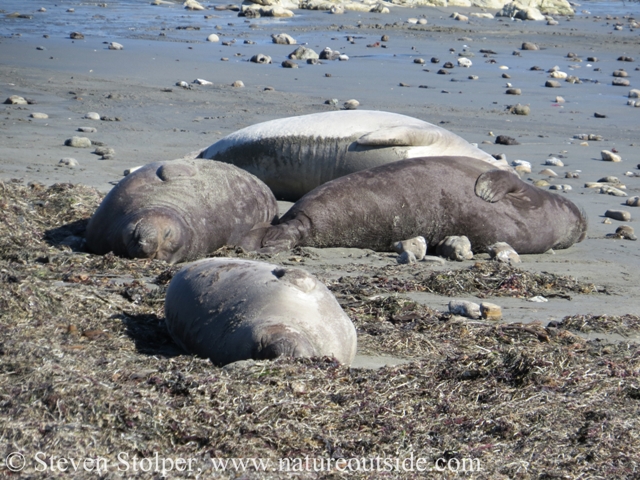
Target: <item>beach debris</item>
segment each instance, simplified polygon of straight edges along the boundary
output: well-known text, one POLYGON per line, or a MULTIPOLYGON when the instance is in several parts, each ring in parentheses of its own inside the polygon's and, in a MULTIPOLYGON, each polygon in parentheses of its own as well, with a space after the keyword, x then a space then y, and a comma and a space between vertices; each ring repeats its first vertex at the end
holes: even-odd
POLYGON ((59 164, 62 165, 72 168, 76 168, 79 164, 77 160, 73 158, 69 157, 65 157, 65 158, 60 159, 59 164))
POLYGON ((513 264, 522 262, 518 254, 508 243, 504 242, 498 242, 488 247, 488 252, 492 259, 504 263, 513 264))
POLYGON ((272 34, 271 36, 273 43, 281 45, 293 45, 297 44, 297 42, 294 38, 289 35, 285 33, 281 33, 279 34, 272 34))
POLYGON ((635 197, 628 198, 626 202, 626 205, 631 206, 640 206, 640 196, 633 196, 635 197))
POLYGON ((401 254, 404 252, 410 252, 414 255, 417 260, 422 260, 426 254, 427 248, 427 244, 425 238, 421 236, 418 236, 410 239, 397 242, 393 245, 394 250, 399 254, 401 254))
POLYGON ((111 50, 123 50, 124 46, 122 44, 115 42, 109 42, 108 45, 108 49, 111 50))
POLYGON ((413 61, 413 63, 422 65, 423 63, 424 65, 425 61, 423 58, 414 58, 413 61))
POLYGON ((354 99, 347 100, 349 101, 344 102, 343 106, 345 110, 353 110, 357 109, 360 104, 360 102, 354 99))
POLYGON ((263 64, 270 64, 272 63, 272 59, 270 56, 262 54, 256 54, 251 57, 250 62, 254 63, 263 64))
POLYGON ((451 300, 448 305, 449 312, 455 315, 460 315, 468 318, 475 319, 480 318, 481 314, 481 308, 479 304, 473 302, 461 300, 451 300))
POLYGON ((34 112, 30 114, 30 117, 36 119, 47 119, 49 118, 48 114, 39 112, 34 112))
POLYGON ((450 260, 460 261, 473 259, 473 254, 471 250, 471 245, 467 236, 448 236, 439 242, 436 248, 436 254, 450 260))
POLYGON ((562 167, 565 165, 564 164, 561 159, 560 159, 556 157, 551 157, 547 159, 546 159, 544 163, 544 165, 556 166, 557 167, 562 167))
POLYGON ((85 38, 83 33, 78 32, 72 32, 69 38, 76 40, 80 40, 85 38))
POLYGON ((519 145, 520 143, 515 138, 505 135, 498 135, 495 140, 495 144, 508 145, 519 145))
POLYGON ((21 105, 27 105, 28 103, 26 99, 20 96, 16 95, 12 95, 6 99, 4 103, 4 104, 21 105))
POLYGON ((601 157, 603 161, 616 162, 620 162, 622 161, 621 156, 608 150, 602 150, 601 153, 601 157))
POLYGON ((416 263, 417 259, 415 255, 410 251, 404 251, 398 256, 397 261, 400 264, 412 264, 416 263))
POLYGON ((218 35, 216 34, 211 34, 207 37, 206 41, 211 42, 219 42, 220 39, 218 35))
POLYGON ((314 51, 314 50, 309 48, 305 46, 300 46, 295 50, 288 55, 289 59, 307 60, 312 59, 319 59, 319 54, 314 51))
POLYGON ((489 320, 498 321, 502 319, 502 310, 500 306, 496 304, 488 302, 482 302, 480 305, 480 310, 482 318, 489 320))
POLYGON ((523 42, 521 46, 521 50, 530 50, 534 51, 539 50, 539 49, 538 45, 532 42, 523 42))
POLYGON ((631 220, 631 217, 630 212, 621 210, 608 210, 604 213, 605 217, 620 221, 624 221, 626 222, 631 220))
POLYGON ((240 80, 235 80, 231 85, 232 87, 237 88, 241 88, 245 87, 245 84, 240 80))
POLYGON ((92 143, 90 139, 85 137, 74 136, 65 140, 64 145, 76 148, 88 148, 92 146, 92 143))
POLYGON ((100 120, 101 118, 100 114, 96 112, 89 112, 85 114, 83 118, 91 120, 100 120))
POLYGON ((614 234, 608 234, 607 237, 617 239, 625 239, 635 241, 637 240, 637 236, 635 235, 634 230, 631 226, 626 225, 622 225, 617 228, 614 234))

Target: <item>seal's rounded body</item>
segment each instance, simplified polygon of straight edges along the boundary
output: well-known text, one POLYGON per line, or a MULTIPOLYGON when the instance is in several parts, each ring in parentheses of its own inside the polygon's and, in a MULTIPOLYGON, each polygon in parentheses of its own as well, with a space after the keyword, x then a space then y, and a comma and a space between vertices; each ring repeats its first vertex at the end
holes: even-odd
POLYGON ((307 357, 332 356, 342 363, 350 364, 356 353, 356 335, 355 328, 334 297, 324 285, 302 269, 279 266, 261 262, 224 258, 212 258, 198 261, 188 265, 174 276, 167 290, 165 309, 167 327, 172 336, 185 350, 210 359, 216 366, 246 359, 269 359, 281 356, 307 357))
POLYGON ((506 242, 521 254, 542 253, 551 248, 566 248, 585 237, 587 225, 586 217, 576 205, 563 196, 545 191, 524 182, 515 174, 502 170, 495 170, 486 162, 464 157, 434 157, 408 159, 348 175, 322 185, 295 203, 276 225, 252 231, 244 240, 244 247, 269 252, 289 249, 295 246, 368 248, 379 251, 391 251, 396 241, 422 235, 432 251, 444 237, 463 235, 469 238, 474 252, 483 252, 495 242, 506 242))
POLYGON ((94 253, 103 254, 112 251, 117 255, 134 258, 159 258, 171 263, 196 259, 227 244, 234 244, 257 223, 270 222, 277 216, 277 202, 268 187, 247 172, 229 164, 196 159, 158 162, 145 165, 121 180, 109 193, 91 218, 87 227, 86 236, 88 249, 94 253))
POLYGON ((359 110, 344 110, 284 118, 256 124, 237 131, 223 138, 201 152, 200 157, 231 163, 254 174, 270 187, 278 199, 295 201, 318 186, 334 179, 351 173, 407 158, 430 156, 455 155, 472 157, 491 163, 497 168, 509 168, 504 160, 497 160, 457 135, 442 128, 412 117, 388 112, 359 110))

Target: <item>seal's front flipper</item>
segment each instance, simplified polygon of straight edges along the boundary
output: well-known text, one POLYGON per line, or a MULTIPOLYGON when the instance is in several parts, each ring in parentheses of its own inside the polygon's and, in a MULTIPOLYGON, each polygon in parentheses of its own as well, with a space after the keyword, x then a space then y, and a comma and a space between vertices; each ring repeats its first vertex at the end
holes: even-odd
POLYGON ((493 203, 500 201, 509 193, 515 193, 522 190, 522 183, 518 176, 507 171, 501 170, 493 170, 482 174, 477 179, 475 185, 475 194, 479 197, 488 202, 493 203))
POLYGON ((197 173, 197 168, 195 165, 181 162, 177 162, 175 163, 167 163, 163 165, 157 170, 156 175, 163 181, 169 181, 174 180, 178 178, 185 177, 194 177, 197 173))
POLYGON ((433 144, 440 140, 442 136, 441 133, 437 127, 431 128, 412 126, 394 126, 396 127, 382 128, 364 135, 357 139, 358 144, 364 146, 378 146, 382 147, 389 146, 428 146, 433 144))

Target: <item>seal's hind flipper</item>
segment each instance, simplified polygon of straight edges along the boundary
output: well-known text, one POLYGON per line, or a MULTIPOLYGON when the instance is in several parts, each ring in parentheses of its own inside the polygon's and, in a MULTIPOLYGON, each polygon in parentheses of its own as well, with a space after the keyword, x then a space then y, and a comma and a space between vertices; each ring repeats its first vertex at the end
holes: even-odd
POLYGON ((158 169, 156 173, 159 178, 163 181, 169 181, 174 180, 181 177, 194 177, 197 173, 197 167, 193 164, 189 164, 181 163, 175 162, 177 163, 167 163, 163 165, 158 169))
POLYGON ((477 179, 475 185, 475 194, 479 197, 488 202, 493 203, 500 201, 508 194, 517 192, 522 190, 522 183, 517 175, 504 170, 491 170, 480 175, 477 179))
POLYGON ((369 133, 362 136, 357 139, 358 144, 364 146, 428 146, 437 142, 441 137, 441 132, 436 128, 429 128, 413 126, 396 126, 394 127, 382 128, 369 133))

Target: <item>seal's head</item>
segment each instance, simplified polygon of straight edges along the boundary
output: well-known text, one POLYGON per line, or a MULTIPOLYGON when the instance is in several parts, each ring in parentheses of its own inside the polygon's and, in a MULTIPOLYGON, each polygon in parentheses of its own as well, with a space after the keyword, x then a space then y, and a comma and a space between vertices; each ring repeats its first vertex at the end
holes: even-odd
POLYGON ((138 212, 132 220, 124 227, 122 240, 129 258, 147 258, 164 260, 169 263, 177 263, 185 258, 190 242, 189 230, 181 217, 175 213, 167 210, 152 209, 138 212))

